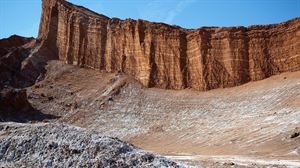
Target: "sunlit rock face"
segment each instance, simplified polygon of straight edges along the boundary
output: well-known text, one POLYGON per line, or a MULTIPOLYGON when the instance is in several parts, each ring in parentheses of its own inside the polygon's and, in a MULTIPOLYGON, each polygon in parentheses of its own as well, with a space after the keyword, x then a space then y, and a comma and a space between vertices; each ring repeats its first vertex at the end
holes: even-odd
POLYGON ((43 10, 40 27, 39 38, 43 42, 43 46, 51 50, 55 56, 67 63, 112 72, 120 71, 132 76, 145 86, 172 89, 192 88, 198 90, 207 90, 217 88, 237 86, 250 81, 260 80, 282 72, 300 70, 300 19, 298 18, 279 24, 244 27, 205 27, 197 29, 184 29, 180 27, 140 20, 110 18, 93 12, 82 7, 76 6, 62 0, 43 0, 43 10))

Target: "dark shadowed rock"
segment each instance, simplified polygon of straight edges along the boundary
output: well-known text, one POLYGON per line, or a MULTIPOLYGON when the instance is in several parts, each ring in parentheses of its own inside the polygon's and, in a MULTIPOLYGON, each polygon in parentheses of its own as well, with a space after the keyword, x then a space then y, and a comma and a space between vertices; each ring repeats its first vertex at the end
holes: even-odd
MULTIPOLYGON (((31 53, 31 51, 35 44, 35 39, 18 36, 14 35, 6 39, 1 39, 0 42, 0 89, 4 87, 4 86, 23 87, 28 86, 34 83, 35 79, 32 75, 32 73, 23 73, 21 69, 22 69, 22 63, 31 53)), ((34 72, 34 69, 29 70, 33 72, 34 72)))
POLYGON ((18 89, 6 88, 0 91, 0 121, 10 121, 23 122, 35 120, 42 120, 47 118, 49 119, 56 118, 55 116, 42 114, 34 109, 28 101, 27 98, 26 90, 22 89, 18 89))
POLYGON ((4 56, 6 54, 11 50, 15 48, 21 47, 21 46, 34 40, 34 38, 28 38, 16 35, 13 35, 7 38, 1 39, 0 40, 0 57, 4 56))

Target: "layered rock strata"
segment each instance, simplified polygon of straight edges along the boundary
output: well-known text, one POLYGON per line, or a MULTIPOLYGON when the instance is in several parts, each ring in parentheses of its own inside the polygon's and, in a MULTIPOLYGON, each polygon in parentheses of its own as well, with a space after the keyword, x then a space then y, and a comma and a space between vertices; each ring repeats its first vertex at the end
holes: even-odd
POLYGON ((172 26, 161 23, 154 23, 143 20, 139 20, 110 18, 93 12, 80 6, 76 6, 63 0, 43 0, 43 9, 38 39, 43 42, 43 47, 52 51, 52 55, 70 64, 113 72, 123 72, 132 76, 147 87, 155 87, 171 89, 177 89, 192 88, 198 90, 207 90, 217 88, 236 86, 251 81, 260 80, 282 72, 300 70, 300 19, 298 18, 279 24, 244 27, 204 27, 197 29, 186 29, 176 26, 172 26))
MULTIPOLYGON (((15 35, 5 39, 0 39, 0 90, 1 90, 5 87, 9 86, 18 87, 25 87, 31 85, 35 82, 35 77, 34 77, 30 75, 32 73, 23 73, 21 69, 22 69, 22 65, 24 60, 30 55, 35 44, 35 39, 33 38, 28 38, 15 35)), ((33 71, 32 69, 29 71, 33 71)))
POLYGON ((20 47, 25 44, 30 42, 34 40, 34 38, 28 38, 16 35, 13 35, 8 38, 0 39, 0 57, 1 57, 8 53, 14 49, 20 47))

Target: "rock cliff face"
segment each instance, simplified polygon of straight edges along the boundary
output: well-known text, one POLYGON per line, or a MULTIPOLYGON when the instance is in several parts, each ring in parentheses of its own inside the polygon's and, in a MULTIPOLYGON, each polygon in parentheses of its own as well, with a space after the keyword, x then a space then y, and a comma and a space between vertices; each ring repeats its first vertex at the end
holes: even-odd
POLYGON ((160 23, 156 23, 140 20, 110 18, 93 12, 80 6, 76 6, 62 0, 43 0, 43 9, 40 26, 39 37, 44 47, 52 51, 53 55, 70 64, 113 72, 119 71, 131 75, 145 86, 173 89, 193 88, 199 90, 207 90, 216 88, 236 86, 251 81, 259 80, 283 72, 300 70, 300 19, 298 18, 280 24, 245 27, 205 27, 197 29, 185 29, 160 23))

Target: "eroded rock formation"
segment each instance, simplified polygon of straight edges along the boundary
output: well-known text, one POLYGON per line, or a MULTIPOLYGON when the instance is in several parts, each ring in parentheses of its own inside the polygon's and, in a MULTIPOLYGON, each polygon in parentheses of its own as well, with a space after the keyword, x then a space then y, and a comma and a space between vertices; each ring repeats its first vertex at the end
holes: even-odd
POLYGON ((19 122, 38 121, 48 119, 53 119, 57 118, 56 116, 42 113, 32 107, 27 98, 27 94, 25 89, 3 88, 5 89, 0 89, 0 122, 5 122, 10 121, 19 122))
POLYGON ((192 88, 199 90, 207 90, 216 88, 236 86, 251 81, 263 79, 275 74, 288 71, 295 71, 300 69, 300 19, 298 18, 279 24, 244 27, 205 27, 197 29, 184 29, 180 27, 140 20, 109 18, 91 11, 82 7, 73 5, 63 0, 43 0, 43 10, 40 27, 39 36, 44 48, 51 50, 53 55, 67 63, 112 72, 120 71, 131 75, 145 86, 174 89, 192 88))
POLYGON ((8 38, 0 39, 0 57, 4 56, 6 54, 12 50, 23 45, 27 43, 30 43, 28 42, 35 40, 32 38, 27 38, 16 35, 13 35, 8 38))
POLYGON ((28 38, 15 35, 5 39, 1 39, 0 42, 0 90, 5 86, 22 87, 32 85, 35 81, 34 77, 33 77, 28 73, 24 73, 21 71, 22 67, 22 62, 30 55, 32 47, 34 47, 35 43, 35 39, 33 38, 28 38))

